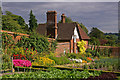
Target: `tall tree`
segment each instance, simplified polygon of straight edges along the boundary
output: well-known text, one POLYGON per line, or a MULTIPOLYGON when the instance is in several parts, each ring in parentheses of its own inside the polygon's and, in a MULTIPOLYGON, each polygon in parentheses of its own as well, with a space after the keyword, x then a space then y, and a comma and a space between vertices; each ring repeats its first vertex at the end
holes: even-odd
POLYGON ((31 9, 30 14, 29 24, 30 28, 29 27, 30 31, 34 31, 37 27, 37 20, 33 14, 31 9))
POLYGON ((103 32, 101 31, 97 28, 93 27, 91 30, 91 32, 89 34, 90 37, 94 37, 99 39, 103 39, 105 37, 103 32))
POLYGON ((26 25, 24 20, 20 15, 18 18, 18 24, 22 25, 20 26, 25 26, 26 25))

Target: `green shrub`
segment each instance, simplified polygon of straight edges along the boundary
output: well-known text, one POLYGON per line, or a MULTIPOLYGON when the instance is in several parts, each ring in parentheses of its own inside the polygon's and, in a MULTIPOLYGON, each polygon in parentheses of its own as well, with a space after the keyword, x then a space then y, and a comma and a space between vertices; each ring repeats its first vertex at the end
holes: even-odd
POLYGON ((67 52, 66 57, 73 59, 71 58, 77 59, 78 58, 78 54, 74 53, 68 53, 67 52))
POLYGON ((83 67, 83 69, 88 69, 89 67, 86 63, 83 67))
POLYGON ((54 60, 57 65, 69 64, 72 63, 68 58, 64 56, 58 57, 53 56, 49 56, 50 59, 54 60))
POLYGON ((42 52, 48 52, 49 50, 49 43, 46 37, 41 36, 34 34, 36 35, 32 35, 28 38, 24 36, 21 37, 21 39, 17 44, 17 46, 22 47, 26 48, 24 49, 29 48, 34 50, 38 50, 36 51, 41 53, 42 52))
POLYGON ((90 69, 94 69, 94 65, 92 64, 90 65, 89 66, 90 69))
POLYGON ((2 69, 11 69, 12 65, 11 61, 12 62, 10 55, 6 54, 3 54, 2 59, 3 60, 2 63, 2 69))

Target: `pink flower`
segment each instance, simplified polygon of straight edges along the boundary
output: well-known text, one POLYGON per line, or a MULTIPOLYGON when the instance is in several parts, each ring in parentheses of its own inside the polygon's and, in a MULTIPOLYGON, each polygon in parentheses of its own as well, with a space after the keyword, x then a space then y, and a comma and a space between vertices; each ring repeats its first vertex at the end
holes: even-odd
POLYGON ((27 67, 32 66, 31 63, 31 61, 26 60, 14 59, 13 62, 14 66, 19 66, 23 67, 23 66, 27 67))

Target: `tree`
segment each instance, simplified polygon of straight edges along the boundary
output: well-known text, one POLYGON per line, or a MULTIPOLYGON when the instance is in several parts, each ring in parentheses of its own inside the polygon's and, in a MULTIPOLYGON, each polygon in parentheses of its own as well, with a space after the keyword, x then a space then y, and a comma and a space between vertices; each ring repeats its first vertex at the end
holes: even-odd
POLYGON ((32 12, 32 9, 30 12, 30 18, 29 23, 30 29, 29 27, 30 31, 34 31, 37 27, 37 21, 35 17, 32 12))
POLYGON ((28 31, 25 29, 26 25, 26 24, 24 20, 21 16, 13 14, 12 12, 8 11, 6 11, 6 15, 2 15, 2 29, 5 30, 17 32, 25 33, 28 31))
MULTIPOLYGON (((66 17, 65 15, 65 23, 72 23, 73 22, 71 18, 70 17, 66 17)), ((60 20, 59 23, 62 23, 60 20)))
POLYGON ((20 26, 25 26, 26 25, 24 20, 20 15, 18 18, 18 24, 22 25, 20 26))
POLYGON ((69 23, 73 22, 71 18, 69 17, 65 17, 65 23, 69 23))
POLYGON ((91 32, 89 34, 90 37, 94 37, 98 39, 103 39, 105 37, 103 32, 98 29, 94 27, 91 29, 91 32))

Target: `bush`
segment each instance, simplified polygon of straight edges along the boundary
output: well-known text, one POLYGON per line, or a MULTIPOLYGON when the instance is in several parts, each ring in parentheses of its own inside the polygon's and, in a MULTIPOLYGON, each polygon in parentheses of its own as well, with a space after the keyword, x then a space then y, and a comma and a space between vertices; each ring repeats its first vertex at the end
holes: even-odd
POLYGON ((86 63, 83 67, 83 69, 88 69, 89 67, 86 63))
POLYGON ((15 59, 19 59, 26 60, 33 61, 34 57, 37 56, 38 52, 37 54, 37 50, 32 51, 34 50, 30 49, 27 48, 25 49, 22 47, 17 47, 12 49, 11 50, 12 54, 13 52, 13 58, 15 59))
POLYGON ((53 56, 49 56, 50 59, 54 60, 57 65, 60 65, 72 63, 68 58, 64 56, 58 57, 53 56))
POLYGON ((21 40, 16 44, 20 47, 24 47, 26 49, 27 48, 31 49, 36 50, 41 53, 42 52, 48 52, 49 50, 49 43, 46 37, 41 36, 34 34, 36 35, 32 35, 28 38, 24 36, 21 37, 21 40))
POLYGON ((41 65, 50 66, 55 65, 55 61, 45 57, 41 57, 37 58, 33 63, 32 61, 32 65, 40 66, 41 65))
POLYGON ((6 54, 3 54, 2 56, 2 60, 3 60, 1 65, 2 67, 2 69, 11 69, 12 63, 12 61, 10 55, 6 54))
POLYGON ((67 53, 66 56, 68 58, 70 58, 73 59, 71 58, 78 59, 80 55, 75 53, 67 53))

